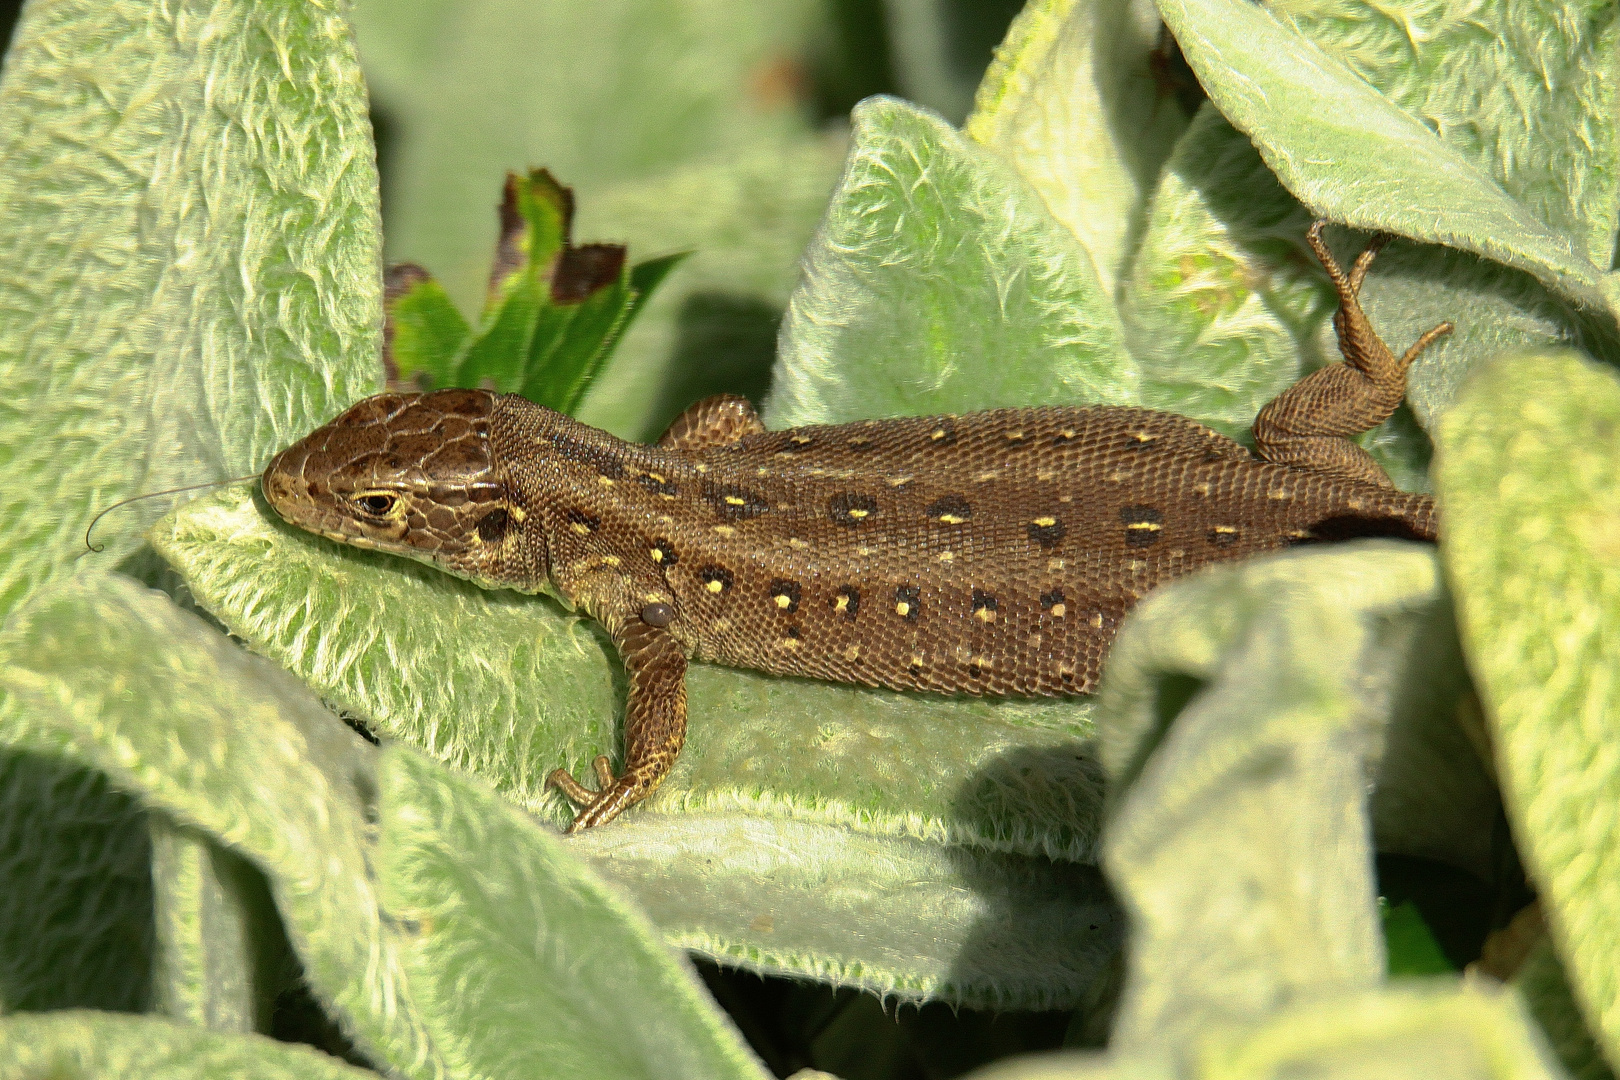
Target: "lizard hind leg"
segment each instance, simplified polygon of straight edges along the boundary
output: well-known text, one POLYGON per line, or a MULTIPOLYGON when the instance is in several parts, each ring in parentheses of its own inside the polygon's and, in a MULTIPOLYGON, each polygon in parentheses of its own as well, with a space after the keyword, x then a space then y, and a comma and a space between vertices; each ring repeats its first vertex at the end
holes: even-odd
POLYGON ((686 718, 685 672, 687 659, 677 641, 663 630, 633 618, 612 633, 629 677, 625 726, 625 769, 616 777, 605 754, 593 760, 599 790, 590 791, 563 769, 554 770, 546 781, 581 808, 567 831, 572 834, 610 821, 626 809, 653 794, 670 770, 684 742, 686 718))
POLYGON ((1372 261, 1392 237, 1378 234, 1345 273, 1322 238, 1327 221, 1317 220, 1307 233, 1307 241, 1329 275, 1340 302, 1333 321, 1344 362, 1325 367, 1300 380, 1264 407, 1251 428, 1259 455, 1270 462, 1389 487, 1391 482, 1374 459, 1348 438, 1370 429, 1392 414, 1405 396, 1407 367, 1425 348, 1454 328, 1448 321, 1432 328, 1401 356, 1396 357, 1371 326, 1359 302, 1359 292, 1372 261))
POLYGON ((760 433, 766 430, 751 403, 739 395, 719 394, 698 401, 687 408, 670 424, 657 443, 660 448, 692 452, 733 443, 748 435, 760 433))

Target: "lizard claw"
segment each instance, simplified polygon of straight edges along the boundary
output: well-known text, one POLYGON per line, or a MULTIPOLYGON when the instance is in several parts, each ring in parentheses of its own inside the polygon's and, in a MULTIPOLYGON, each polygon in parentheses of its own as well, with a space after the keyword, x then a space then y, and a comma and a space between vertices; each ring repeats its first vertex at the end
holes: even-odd
POLYGON ((598 755, 592 763, 600 789, 594 792, 582 785, 564 769, 553 770, 546 783, 558 789, 581 809, 566 831, 571 834, 610 821, 631 805, 647 797, 657 785, 643 770, 632 770, 619 777, 614 776, 607 755, 598 755))

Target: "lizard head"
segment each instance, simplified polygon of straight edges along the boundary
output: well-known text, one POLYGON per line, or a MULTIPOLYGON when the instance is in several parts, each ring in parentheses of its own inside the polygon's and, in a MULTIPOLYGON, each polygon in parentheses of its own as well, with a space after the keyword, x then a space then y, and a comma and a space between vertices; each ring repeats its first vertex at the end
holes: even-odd
POLYGON ((498 398, 487 391, 454 389, 425 393, 386 393, 367 398, 276 456, 262 474, 262 488, 267 501, 287 522, 339 542, 414 558, 463 577, 511 586, 531 576, 509 563, 513 546, 505 542, 524 514, 510 499, 508 484, 490 446, 489 420, 498 398))

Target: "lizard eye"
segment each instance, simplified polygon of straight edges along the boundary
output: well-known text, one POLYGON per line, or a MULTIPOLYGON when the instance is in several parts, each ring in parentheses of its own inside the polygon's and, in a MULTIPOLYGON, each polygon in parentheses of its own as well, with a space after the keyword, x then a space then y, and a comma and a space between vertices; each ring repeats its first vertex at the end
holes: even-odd
POLYGON ((394 507, 397 501, 397 496, 381 493, 372 493, 357 497, 354 501, 355 505, 364 513, 370 516, 381 517, 387 516, 394 507))

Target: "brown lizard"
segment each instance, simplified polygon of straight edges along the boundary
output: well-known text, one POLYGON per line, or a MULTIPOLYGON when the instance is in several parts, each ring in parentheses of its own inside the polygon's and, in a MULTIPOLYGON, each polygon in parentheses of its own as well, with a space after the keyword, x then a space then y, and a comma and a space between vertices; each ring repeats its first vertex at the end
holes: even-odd
POLYGON ((285 520, 337 541, 417 558, 490 587, 550 592, 606 626, 629 674, 623 772, 596 757, 597 792, 559 768, 549 780, 581 807, 570 832, 603 823, 654 792, 685 741, 687 659, 894 689, 981 695, 1061 695, 1091 692, 1121 618, 1154 586, 1215 561, 1238 559, 1305 541, 1363 535, 1436 536, 1433 499, 1397 490, 1370 456, 1346 438, 1384 420, 1404 398, 1407 365, 1451 324, 1440 324, 1397 358, 1372 330, 1356 298, 1380 237, 1343 273, 1322 240, 1319 221, 1307 236, 1338 292, 1337 331, 1344 362, 1316 371, 1265 406, 1252 427, 1258 453, 1187 418, 1134 408, 1033 407, 767 431, 745 399, 721 395, 692 405, 653 446, 629 443, 515 396, 463 389, 371 396, 277 456, 262 475, 264 495, 285 520))

